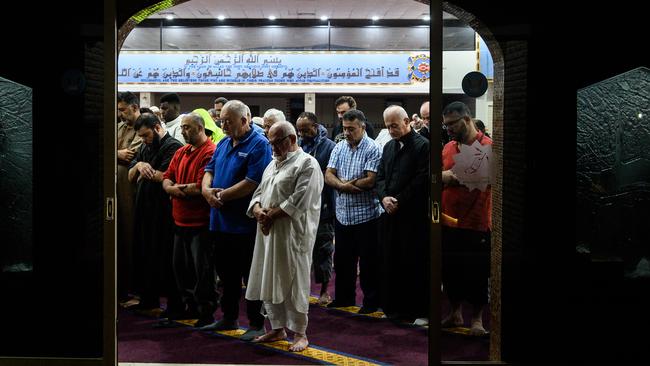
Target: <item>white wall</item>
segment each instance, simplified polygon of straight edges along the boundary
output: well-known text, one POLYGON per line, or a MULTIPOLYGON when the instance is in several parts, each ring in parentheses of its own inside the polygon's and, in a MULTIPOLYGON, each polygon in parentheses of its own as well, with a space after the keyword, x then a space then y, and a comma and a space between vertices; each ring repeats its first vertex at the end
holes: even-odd
POLYGON ((445 51, 443 54, 443 93, 452 94, 456 94, 463 93, 462 88, 462 79, 468 72, 477 71, 477 55, 476 51, 445 51))
POLYGON ((493 99, 492 95, 493 87, 493 83, 489 81, 488 86, 488 91, 484 95, 480 97, 475 99, 476 103, 476 111, 474 117, 483 121, 486 127, 487 134, 493 135, 492 121, 493 117, 493 99))

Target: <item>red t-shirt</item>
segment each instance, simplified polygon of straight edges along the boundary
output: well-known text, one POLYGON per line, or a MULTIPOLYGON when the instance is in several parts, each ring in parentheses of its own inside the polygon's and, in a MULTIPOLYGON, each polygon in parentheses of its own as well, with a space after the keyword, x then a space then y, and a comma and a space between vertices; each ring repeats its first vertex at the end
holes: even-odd
MULTIPOLYGON (((168 168, 162 178, 168 179, 178 184, 188 184, 195 183, 201 187, 205 167, 211 159, 217 146, 208 138, 204 144, 192 152, 192 145, 186 145, 176 151, 168 168)), ((197 227, 209 225, 210 211, 210 207, 202 195, 198 195, 179 199, 172 196, 172 212, 175 223, 179 226, 190 227, 197 227)))
MULTIPOLYGON (((458 186, 445 186, 442 192, 442 212, 458 220, 456 227, 484 232, 491 230, 492 223, 491 216, 492 200, 491 191, 491 187, 488 186, 485 192, 475 189, 471 191, 465 186, 460 185, 458 186)), ((459 153, 458 141, 450 141, 443 148, 442 155, 443 171, 451 169, 455 164, 453 156, 459 153)), ((492 145, 492 140, 479 131, 476 138, 481 145, 492 145)))

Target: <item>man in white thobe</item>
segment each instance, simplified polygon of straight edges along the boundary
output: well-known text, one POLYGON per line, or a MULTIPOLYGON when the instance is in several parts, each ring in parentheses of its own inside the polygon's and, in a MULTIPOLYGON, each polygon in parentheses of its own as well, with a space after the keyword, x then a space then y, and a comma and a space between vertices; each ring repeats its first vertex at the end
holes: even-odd
POLYGON ((247 300, 262 300, 273 330, 257 338, 252 342, 271 342, 288 338, 285 327, 296 334, 289 350, 297 352, 307 349, 308 343, 306 334, 310 287, 310 271, 312 252, 316 237, 320 213, 320 198, 323 185, 323 177, 317 160, 303 151, 297 144, 297 136, 295 128, 287 121, 275 123, 269 130, 269 143, 272 147, 274 158, 265 170, 260 184, 253 195, 247 214, 257 219, 258 226, 250 274, 246 294, 247 300))

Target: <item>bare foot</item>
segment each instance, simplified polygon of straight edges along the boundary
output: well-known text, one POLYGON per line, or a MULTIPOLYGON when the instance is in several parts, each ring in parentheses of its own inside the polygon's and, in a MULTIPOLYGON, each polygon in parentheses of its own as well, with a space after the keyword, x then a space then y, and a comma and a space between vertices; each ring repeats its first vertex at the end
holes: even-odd
POLYGON ((304 350, 308 347, 309 343, 307 338, 306 335, 295 334, 294 338, 294 342, 292 344, 289 348, 289 351, 294 352, 299 352, 304 350))
POLYGON ((325 306, 332 302, 330 295, 326 292, 322 294, 319 299, 318 302, 319 305, 325 306))
POLYGON ((287 338, 287 335, 284 329, 274 329, 261 336, 255 338, 250 342, 257 343, 271 342, 283 340, 287 338))
POLYGON ((487 334, 487 332, 484 328, 481 320, 480 319, 478 320, 473 320, 472 323, 470 330, 470 335, 475 336, 483 336, 487 334))
POLYGON ((451 314, 444 319, 441 323, 441 327, 444 328, 452 328, 459 327, 463 326, 464 322, 464 320, 461 313, 452 312, 451 314))

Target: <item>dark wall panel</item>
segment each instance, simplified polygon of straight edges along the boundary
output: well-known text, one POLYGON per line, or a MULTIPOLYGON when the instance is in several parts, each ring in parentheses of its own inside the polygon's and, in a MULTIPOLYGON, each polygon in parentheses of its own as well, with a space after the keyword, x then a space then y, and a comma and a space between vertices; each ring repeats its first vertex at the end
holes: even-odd
POLYGON ((650 257, 646 230, 650 225, 650 120, 650 69, 638 68, 581 89, 578 93, 577 158, 578 206, 577 213, 579 250, 590 255, 591 259, 596 259, 622 262, 628 277, 632 276, 637 264, 645 256, 650 257))
POLYGON ((27 272, 32 270, 32 206, 33 201, 32 182, 32 92, 31 88, 0 78, 0 237, 3 243, 0 247, 0 271, 13 273, 20 272, 27 272))

